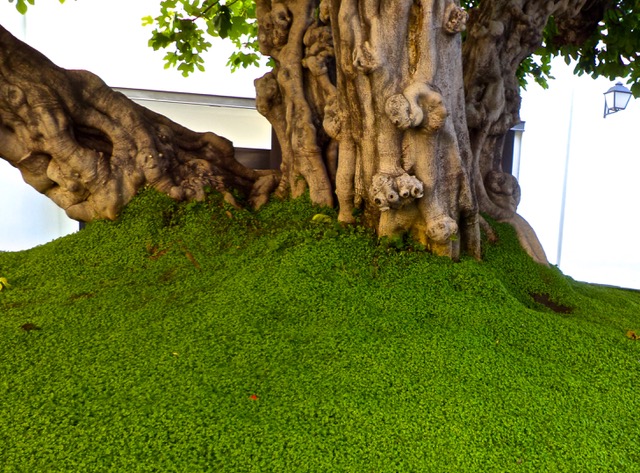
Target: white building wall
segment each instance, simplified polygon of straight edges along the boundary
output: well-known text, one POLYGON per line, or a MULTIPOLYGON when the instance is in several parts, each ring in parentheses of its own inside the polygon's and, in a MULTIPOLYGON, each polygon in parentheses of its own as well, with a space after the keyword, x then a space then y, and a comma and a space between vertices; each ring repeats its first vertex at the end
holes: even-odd
POLYGON ((523 135, 520 169, 520 181, 523 196, 519 211, 531 224, 536 231, 551 262, 557 264, 564 273, 580 280, 640 289, 640 246, 636 242, 640 233, 640 214, 637 209, 640 198, 640 150, 635 141, 640 121, 640 101, 632 98, 626 110, 603 118, 604 104, 603 93, 613 85, 611 81, 601 78, 595 80, 586 76, 577 77, 572 74, 572 69, 561 60, 556 60, 553 67, 554 80, 546 92, 533 83, 523 95, 521 118, 526 121, 526 130, 523 135), (565 180, 566 167, 566 197, 562 241, 559 242, 563 184, 565 180))
POLYGON ((65 213, 49 199, 29 186, 23 181, 19 171, 11 166, 8 162, 0 159, 0 251, 16 251, 30 248, 47 242, 58 237, 77 231, 79 227, 78 222, 68 219, 65 213))

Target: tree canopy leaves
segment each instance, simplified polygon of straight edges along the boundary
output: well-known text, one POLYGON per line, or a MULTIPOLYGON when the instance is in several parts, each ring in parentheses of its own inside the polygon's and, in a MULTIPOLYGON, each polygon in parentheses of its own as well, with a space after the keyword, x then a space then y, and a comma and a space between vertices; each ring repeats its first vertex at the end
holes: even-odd
POLYGON ((541 54, 547 57, 557 55, 563 56, 568 65, 575 60, 575 67, 574 72, 578 75, 587 74, 593 77, 603 76, 610 79, 621 78, 626 78, 632 92, 636 97, 640 96, 640 3, 636 0, 616 0, 612 5, 605 8, 602 20, 596 24, 591 34, 577 43, 567 41, 559 25, 552 18, 546 28, 541 54))
MULTIPOLYGON (((545 29, 541 46, 535 54, 524 59, 519 69, 519 79, 522 87, 531 79, 545 87, 548 79, 552 79, 551 58, 558 56, 564 57, 567 64, 574 62, 576 75, 588 74, 594 77, 603 76, 612 80, 625 77, 635 97, 640 96, 640 68, 638 59, 640 54, 640 6, 637 0, 595 0, 582 10, 576 18, 551 18, 545 29)), ((256 6, 254 0, 159 0, 160 10, 157 15, 143 18, 143 25, 154 25, 149 44, 154 50, 171 49, 164 56, 166 67, 176 67, 186 76, 198 69, 204 71, 204 61, 201 54, 211 47, 208 37, 218 37, 230 40, 237 49, 227 61, 232 70, 257 65, 260 59, 257 37, 256 6)), ((29 5, 34 5, 36 0, 8 0, 16 3, 16 9, 24 15, 29 5)), ((465 8, 472 9, 484 0, 467 0, 462 2, 465 8)))
POLYGON ((218 0, 202 2, 198 0, 160 0, 160 12, 156 17, 148 16, 143 19, 143 25, 155 25, 148 45, 155 50, 173 47, 173 51, 168 51, 164 58, 166 67, 176 66, 186 76, 195 69, 204 70, 202 53, 212 46, 207 37, 217 37, 230 40, 237 49, 229 58, 228 65, 234 70, 243 67, 258 65, 260 57, 257 52, 258 48, 255 4, 254 0, 234 0, 230 1, 218 0))
MULTIPOLYGON (((595 78, 601 76, 614 80, 618 78, 626 78, 635 97, 640 97, 640 67, 638 63, 640 52, 640 3, 636 0, 595 0, 586 4, 574 18, 561 18, 551 17, 544 31, 541 46, 534 54, 524 59, 520 65, 518 72, 518 77, 521 87, 526 88, 527 83, 532 79, 544 88, 548 88, 547 81, 552 78, 551 62, 554 57, 562 56, 567 64, 575 64, 574 73, 579 76, 585 73, 595 78)), ((483 2, 494 0, 461 0, 462 4, 468 11, 483 2)))

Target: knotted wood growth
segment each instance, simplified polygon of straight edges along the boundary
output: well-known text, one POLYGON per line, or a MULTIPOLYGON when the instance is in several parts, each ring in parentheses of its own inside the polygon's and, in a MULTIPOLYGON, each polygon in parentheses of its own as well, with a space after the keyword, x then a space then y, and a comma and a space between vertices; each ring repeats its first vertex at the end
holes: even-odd
POLYGON ((308 188, 313 202, 322 205, 334 206, 333 181, 337 164, 337 147, 321 126, 325 106, 335 93, 335 86, 331 76, 334 72, 332 35, 328 26, 315 20, 317 0, 272 1, 266 0, 256 0, 256 6, 259 28, 260 51, 274 60, 276 67, 269 73, 256 81, 257 99, 257 108, 272 124, 282 149, 282 178, 277 191, 278 195, 298 197, 308 188))
POLYGON ((277 195, 298 197, 308 189, 314 204, 339 205, 339 219, 349 225, 358 216, 381 236, 411 235, 436 253, 458 258, 463 251, 480 258, 480 212, 514 225, 526 250, 540 263, 547 260, 531 227, 516 212, 521 190, 516 180, 501 168, 502 146, 506 133, 518 120, 520 101, 516 71, 522 60, 540 45, 543 29, 553 14, 557 25, 557 42, 574 43, 594 29, 610 0, 482 0, 469 16, 455 0, 256 0, 260 49, 276 62, 273 71, 256 81, 258 110, 272 123, 284 154, 280 174, 246 169, 234 160, 232 144, 212 133, 193 133, 109 90, 98 78, 84 71, 63 71, 0 29, 0 155, 22 171, 25 180, 55 201, 76 219, 113 218, 142 185, 153 186, 177 199, 202 198, 207 187, 225 192, 234 187, 246 193, 254 205, 262 204, 275 187, 277 195), (468 27, 463 47, 461 32, 468 27))
POLYGON ((520 122, 520 88, 516 73, 521 62, 541 45, 543 31, 550 17, 554 15, 559 34, 558 41, 568 43, 575 42, 577 37, 591 31, 602 17, 606 2, 598 0, 565 0, 554 2, 539 0, 494 0, 480 2, 470 15, 466 40, 463 45, 464 77, 466 96, 467 118, 473 158, 472 174, 480 210, 495 219, 510 223, 515 227, 522 245, 533 258, 542 263, 547 262, 544 252, 532 228, 516 211, 520 198, 520 190, 517 179, 502 170, 502 156, 505 137, 510 129, 520 122))
POLYGON ((332 202, 334 191, 339 205, 339 219, 346 223, 355 222, 355 213, 362 213, 367 224, 377 229, 379 236, 394 236, 409 233, 437 253, 457 258, 463 248, 479 258, 480 252, 477 205, 469 175, 471 154, 466 124, 460 48, 466 14, 453 2, 401 0, 390 2, 375 0, 314 1, 310 0, 267 1, 257 1, 261 51, 273 57, 277 65, 273 72, 257 81, 259 109, 273 124, 283 148, 283 180, 281 190, 291 189, 296 196, 308 185, 313 201, 324 204, 332 202))
POLYGON ((265 202, 277 181, 273 172, 249 170, 234 159, 234 149, 230 141, 211 133, 196 133, 134 103, 121 94, 111 90, 97 76, 85 71, 69 71, 58 67, 0 27, 0 155, 21 171, 24 180, 64 209, 70 217, 84 222, 99 218, 113 219, 142 186, 151 186, 179 200, 203 198, 208 188, 222 192, 232 201, 229 189, 236 189, 247 194, 255 206, 265 202))

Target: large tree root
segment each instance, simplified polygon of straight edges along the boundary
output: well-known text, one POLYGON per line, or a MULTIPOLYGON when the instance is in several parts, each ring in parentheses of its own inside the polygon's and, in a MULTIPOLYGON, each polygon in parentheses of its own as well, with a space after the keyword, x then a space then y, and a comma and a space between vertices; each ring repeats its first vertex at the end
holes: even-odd
POLYGON ((87 222, 97 218, 114 219, 141 187, 151 186, 178 200, 202 199, 208 189, 220 191, 232 199, 229 190, 234 189, 245 194, 253 206, 265 203, 279 178, 273 171, 258 171, 246 168, 235 160, 232 142, 213 133, 195 133, 137 104, 107 87, 97 76, 85 71, 68 71, 58 67, 0 27, 0 155, 21 171, 24 180, 64 209, 71 218, 87 222))

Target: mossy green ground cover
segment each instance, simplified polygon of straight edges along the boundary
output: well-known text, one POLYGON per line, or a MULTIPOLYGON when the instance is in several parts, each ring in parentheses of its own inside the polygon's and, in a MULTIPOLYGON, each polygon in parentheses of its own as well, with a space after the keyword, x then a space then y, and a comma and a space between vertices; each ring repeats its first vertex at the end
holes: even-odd
POLYGON ((0 471, 165 472, 309 472, 441 472, 640 471, 640 342, 629 337, 628 330, 640 332, 640 293, 588 285, 567 278, 554 268, 539 267, 520 251, 509 228, 499 225, 500 242, 486 245, 485 261, 464 260, 458 264, 405 247, 378 246, 365 230, 342 228, 313 216, 320 211, 304 201, 273 203, 257 214, 229 208, 213 197, 208 203, 179 205, 151 191, 138 197, 117 223, 97 222, 80 232, 26 252, 0 254, 0 273, 11 285, 0 292, 0 471), (533 300, 533 293, 567 311, 560 314, 533 300))

